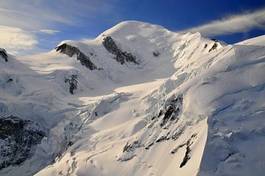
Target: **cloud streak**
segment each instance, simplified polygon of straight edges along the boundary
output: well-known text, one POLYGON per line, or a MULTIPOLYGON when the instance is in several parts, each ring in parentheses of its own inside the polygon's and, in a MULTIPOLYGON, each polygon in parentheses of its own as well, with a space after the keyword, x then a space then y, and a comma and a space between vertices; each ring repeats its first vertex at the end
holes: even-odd
POLYGON ((247 32, 255 28, 264 29, 265 31, 265 9, 262 9, 255 11, 227 17, 220 20, 216 20, 209 23, 205 24, 185 30, 186 31, 196 32, 200 32, 203 35, 208 37, 217 36, 235 33, 247 32))
POLYGON ((114 1, 115 2, 119 0, 56 0, 0 0, 0 47, 3 47, 12 52, 20 54, 24 50, 38 49, 39 45, 43 45, 43 41, 50 43, 47 39, 48 35, 53 35, 70 27, 76 26, 84 24, 84 21, 93 24, 93 19, 102 14, 108 13, 112 10, 114 1))
POLYGON ((0 47, 7 49, 9 53, 16 54, 20 51, 23 50, 33 49, 38 43, 37 38, 32 34, 26 31, 19 28, 14 27, 2 26, 0 24, 0 47))
POLYGON ((112 3, 118 0, 77 0, 40 0, 0 0, 0 25, 10 26, 14 27, 18 27, 27 30, 31 30, 50 29, 59 24, 62 25, 75 25, 79 22, 83 20, 88 20, 93 18, 98 14, 108 13, 113 7, 112 3))
POLYGON ((51 35, 53 35, 60 32, 59 30, 47 29, 41 29, 40 32, 43 33, 51 35))

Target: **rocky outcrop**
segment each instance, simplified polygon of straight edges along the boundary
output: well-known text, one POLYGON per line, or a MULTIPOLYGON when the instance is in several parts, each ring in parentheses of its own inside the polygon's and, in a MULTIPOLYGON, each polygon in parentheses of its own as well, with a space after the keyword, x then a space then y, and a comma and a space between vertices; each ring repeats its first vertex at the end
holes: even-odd
POLYGON ((131 62, 135 64, 139 64, 136 59, 137 58, 130 53, 125 51, 122 51, 116 44, 112 37, 108 36, 104 38, 102 43, 106 50, 115 56, 114 59, 121 64, 124 64, 126 62, 131 62))
POLYGON ((96 70, 98 69, 96 65, 91 61, 89 57, 79 50, 78 48, 65 43, 61 45, 59 45, 59 46, 55 48, 57 52, 58 52, 68 55, 70 57, 74 57, 72 56, 76 55, 78 61, 79 59, 80 63, 86 67, 91 70, 96 70))
POLYGON ((0 118, 0 169, 7 168, 5 167, 11 166, 18 165, 22 163, 26 160, 31 157, 34 152, 34 146, 35 146, 40 143, 45 134, 44 132, 40 130, 38 124, 28 120, 23 120, 18 117, 14 116, 10 116, 6 117, 0 118))
POLYGON ((158 51, 153 51, 153 56, 156 57, 160 56, 160 52, 158 51))
POLYGON ((192 135, 187 141, 187 142, 178 146, 171 151, 171 154, 175 154, 180 148, 185 147, 186 151, 185 150, 185 154, 182 161, 183 162, 181 162, 179 167, 181 168, 187 164, 187 163, 191 158, 191 147, 194 143, 194 139, 197 135, 196 133, 192 135))
POLYGON ((76 90, 78 85, 77 75, 71 75, 71 77, 69 78, 65 78, 65 83, 68 83, 69 85, 69 92, 72 94, 74 94, 74 90, 76 90))
POLYGON ((209 49, 209 53, 210 52, 216 49, 218 45, 216 42, 215 42, 211 48, 209 49))
POLYGON ((130 160, 136 156, 134 152, 135 152, 136 149, 142 147, 140 142, 138 141, 133 141, 135 142, 129 143, 127 142, 123 149, 123 150, 122 154, 118 157, 118 161, 126 161, 130 160))
POLYGON ((160 124, 161 127, 165 125, 169 120, 172 121, 176 120, 179 115, 181 112, 182 111, 183 97, 182 95, 181 95, 177 97, 172 99, 173 100, 170 100, 168 104, 167 104, 165 108, 161 113, 163 114, 162 121, 160 124))
MULTIPOLYGON (((161 143, 170 140, 175 140, 185 131, 185 126, 180 127, 176 128, 172 128, 179 120, 180 116, 182 112, 183 104, 183 95, 181 94, 179 95, 175 95, 168 99, 161 109, 158 114, 150 119, 150 124, 146 126, 145 131, 146 131, 140 139, 129 142, 125 145, 121 154, 118 160, 121 161, 127 161, 133 158, 136 154, 136 150, 143 147, 144 149, 148 150, 157 143, 161 143)), ((173 154, 180 148, 186 146, 187 151, 183 160, 183 164, 181 164, 181 168, 185 165, 190 158, 190 147, 193 142, 192 140, 195 136, 194 134, 189 141, 170 152, 173 154)))
POLYGON ((8 57, 7 53, 5 49, 0 48, 0 56, 6 61, 4 62, 8 62, 8 57))
MULTIPOLYGON (((227 46, 228 44, 223 41, 213 38, 210 40, 214 41, 214 43, 211 48, 210 48, 208 52, 210 52, 217 49, 219 45, 220 46, 227 46)), ((205 47, 206 48, 208 45, 205 47)))

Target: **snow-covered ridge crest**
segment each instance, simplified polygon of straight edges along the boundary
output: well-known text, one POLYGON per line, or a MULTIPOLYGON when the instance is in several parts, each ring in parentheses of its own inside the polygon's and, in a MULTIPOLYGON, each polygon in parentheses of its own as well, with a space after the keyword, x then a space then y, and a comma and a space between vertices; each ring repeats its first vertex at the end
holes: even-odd
POLYGON ((218 41, 204 38, 198 33, 178 33, 172 32, 160 26, 134 21, 127 21, 119 24, 99 35, 95 40, 63 41, 58 48, 49 52, 20 58, 9 57, 9 62, 0 59, 0 113, 16 116, 23 120, 37 122, 41 129, 45 129, 45 135, 37 145, 32 156, 20 164, 5 168, 0 170, 0 175, 36 175, 41 176, 60 175, 79 176, 88 174, 93 176, 104 175, 127 175, 131 176, 154 175, 172 176, 176 173, 186 176, 197 175, 207 176, 236 175, 250 175, 254 171, 256 176, 263 175, 264 149, 260 147, 264 145, 264 108, 265 82, 264 77, 265 37, 263 36, 233 45, 224 45, 218 41), (89 69, 83 65, 78 57, 80 53, 90 60, 97 69, 89 69), (107 37, 111 37, 108 44, 103 45, 107 37))

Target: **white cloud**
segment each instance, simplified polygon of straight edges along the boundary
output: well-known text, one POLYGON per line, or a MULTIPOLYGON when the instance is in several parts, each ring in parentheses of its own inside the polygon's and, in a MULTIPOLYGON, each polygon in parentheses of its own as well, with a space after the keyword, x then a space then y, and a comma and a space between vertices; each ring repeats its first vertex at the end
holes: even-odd
POLYGON ((199 32, 203 35, 208 37, 234 33, 247 32, 252 29, 256 28, 265 29, 265 9, 261 9, 253 12, 250 12, 242 14, 230 16, 226 18, 220 20, 216 20, 206 24, 189 29, 188 29, 184 31, 199 32))
POLYGON ((0 21, 1 25, 11 26, 16 27, 22 28, 28 30, 38 30, 44 28, 46 28, 53 24, 58 23, 67 24, 71 24, 71 23, 70 19, 65 16, 64 16, 57 11, 43 4, 46 1, 40 0, 19 0, 21 1, 15 0, 1 0, 0 3, 0 21))
POLYGON ((49 29, 41 29, 40 32, 43 33, 51 35, 55 34, 61 31, 57 30, 49 29))
POLYGON ((49 0, 0 0, 0 47, 4 47, 8 50, 18 54, 32 52, 42 49, 38 47, 46 46, 47 50, 47 46, 54 47, 49 45, 53 39, 49 35, 54 35, 64 29, 71 27, 85 24, 93 26, 94 24, 94 19, 101 15, 112 12, 114 2, 121 0, 49 0), (35 49, 32 51, 27 51, 27 50, 35 49), (41 34, 49 34, 47 35, 40 35, 41 34))
POLYGON ((9 52, 15 54, 20 51, 25 50, 29 50, 35 48, 38 43, 38 42, 35 36, 32 34, 26 31, 19 28, 14 27, 4 26, 0 25, 0 48, 4 48, 9 52))

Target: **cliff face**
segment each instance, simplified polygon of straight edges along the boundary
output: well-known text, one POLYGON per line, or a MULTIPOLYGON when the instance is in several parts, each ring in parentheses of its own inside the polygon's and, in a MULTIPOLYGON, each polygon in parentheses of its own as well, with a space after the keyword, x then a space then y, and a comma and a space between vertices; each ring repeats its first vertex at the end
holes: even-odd
POLYGON ((69 45, 65 43, 61 45, 57 47, 56 46, 56 51, 60 52, 69 56, 70 57, 74 57, 72 56, 76 55, 78 61, 79 59, 80 63, 86 67, 91 70, 95 70, 98 69, 96 65, 91 61, 89 57, 82 52, 76 47, 69 45))
POLYGON ((78 79, 77 75, 72 75, 68 78, 65 78, 65 83, 68 83, 69 87, 69 94, 70 92, 73 96, 74 93, 74 90, 76 90, 78 86, 78 79))
POLYGON ((4 62, 8 62, 8 56, 6 50, 2 48, 0 48, 0 56, 2 56, 2 58, 6 61, 4 62))
POLYGON ((135 64, 139 64, 136 59, 137 58, 130 53, 125 51, 123 51, 119 48, 118 47, 112 37, 108 36, 104 38, 102 43, 106 50, 112 54, 114 55, 114 59, 118 62, 122 64, 124 64, 126 62, 131 62, 135 64))
POLYGON ((0 169, 7 168, 5 167, 11 166, 18 165, 22 163, 27 159, 29 159, 34 152, 35 150, 35 146, 40 143, 42 139, 45 135, 45 133, 38 128, 38 124, 28 120, 22 120, 21 118, 14 116, 10 116, 6 117, 0 118, 0 159, 1 157, 0 164, 0 169))

